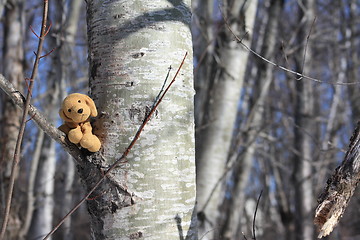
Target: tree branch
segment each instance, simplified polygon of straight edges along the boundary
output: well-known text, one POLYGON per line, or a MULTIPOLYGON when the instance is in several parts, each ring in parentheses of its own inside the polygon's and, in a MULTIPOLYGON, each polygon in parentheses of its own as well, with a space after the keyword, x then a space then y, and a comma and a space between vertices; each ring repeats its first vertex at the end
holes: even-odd
MULTIPOLYGON (((32 105, 30 103, 29 111, 28 113, 41 130, 42 130, 61 145, 64 149, 66 151, 75 159, 78 164, 81 164, 84 159, 84 155, 79 148, 75 145, 71 143, 66 139, 66 135, 51 124, 47 120, 42 113, 38 110, 32 105)), ((23 109, 25 104, 25 98, 4 76, 0 74, 0 87, 12 100, 16 105, 23 109)))
POLYGON ((341 218, 359 182, 360 178, 360 120, 350 140, 350 144, 343 161, 340 166, 336 168, 332 176, 327 180, 327 185, 318 200, 319 205, 316 210, 314 221, 314 224, 318 226, 319 232, 318 238, 324 237, 330 234, 341 218))

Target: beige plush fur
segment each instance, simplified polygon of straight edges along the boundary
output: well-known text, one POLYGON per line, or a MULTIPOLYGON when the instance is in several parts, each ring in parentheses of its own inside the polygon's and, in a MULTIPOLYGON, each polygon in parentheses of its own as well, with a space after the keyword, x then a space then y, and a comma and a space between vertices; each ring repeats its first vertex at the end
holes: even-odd
POLYGON ((87 149, 91 152, 98 152, 101 146, 100 140, 92 132, 92 127, 90 123, 90 117, 97 117, 97 110, 94 101, 88 96, 83 94, 77 93, 73 93, 66 97, 63 102, 61 108, 59 112, 60 117, 66 122, 58 128, 65 133, 70 141, 75 144, 80 144, 80 146, 87 149))

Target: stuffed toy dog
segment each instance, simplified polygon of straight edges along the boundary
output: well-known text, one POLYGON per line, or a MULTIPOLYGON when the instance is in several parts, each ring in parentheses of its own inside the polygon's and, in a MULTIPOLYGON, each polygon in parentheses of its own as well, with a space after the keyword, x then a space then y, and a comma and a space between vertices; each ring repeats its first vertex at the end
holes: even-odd
POLYGON ((88 96, 83 94, 77 93, 73 93, 66 97, 63 102, 61 108, 59 112, 60 117, 66 122, 58 128, 65 133, 70 141, 75 144, 80 144, 80 146, 87 149, 91 152, 96 152, 100 150, 101 144, 97 136, 92 133, 92 127, 90 123, 90 117, 97 117, 97 110, 94 101, 88 96))

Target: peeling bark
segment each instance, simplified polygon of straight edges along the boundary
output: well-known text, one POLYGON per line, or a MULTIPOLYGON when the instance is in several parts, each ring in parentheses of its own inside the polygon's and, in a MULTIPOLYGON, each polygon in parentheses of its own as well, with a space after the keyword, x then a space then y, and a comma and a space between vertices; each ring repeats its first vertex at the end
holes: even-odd
POLYGON ((330 234, 341 218, 359 182, 360 178, 360 122, 359 122, 350 140, 349 148, 341 165, 337 167, 332 176, 328 179, 327 184, 323 192, 318 199, 319 206, 317 207, 314 222, 318 227, 319 231, 318 239, 324 237, 330 234))

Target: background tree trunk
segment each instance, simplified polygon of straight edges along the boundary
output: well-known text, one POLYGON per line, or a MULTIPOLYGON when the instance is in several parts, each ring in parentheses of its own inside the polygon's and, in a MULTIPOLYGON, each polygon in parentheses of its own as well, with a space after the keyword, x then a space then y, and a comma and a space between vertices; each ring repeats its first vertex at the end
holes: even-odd
MULTIPOLYGON (((233 133, 239 99, 242 88, 248 56, 249 53, 233 40, 234 38, 225 25, 223 25, 221 30, 216 37, 217 41, 214 44, 214 55, 210 54, 206 55, 209 59, 203 60, 197 70, 202 72, 209 71, 198 77, 209 77, 205 79, 197 79, 196 81, 200 83, 206 81, 207 88, 199 90, 196 104, 197 114, 201 114, 201 117, 197 117, 196 146, 197 176, 197 206, 198 216, 199 238, 206 239, 218 238, 218 230, 215 226, 218 216, 218 210, 222 194, 220 181, 224 173, 233 133), (202 106, 202 110, 197 106, 202 106)), ((230 27, 241 37, 245 36, 244 42, 250 45, 252 34, 252 29, 256 11, 257 1, 227 1, 224 7, 225 17, 229 22, 230 27)))
MULTIPOLYGON (((256 71, 256 77, 249 82, 254 82, 254 90, 250 99, 251 105, 247 120, 241 128, 241 132, 238 136, 237 142, 241 142, 245 147, 244 153, 239 154, 240 146, 236 146, 231 156, 229 165, 233 165, 233 169, 229 172, 230 178, 233 183, 228 191, 232 193, 231 199, 227 201, 228 197, 224 197, 224 207, 227 211, 228 217, 226 223, 221 230, 223 239, 235 239, 243 233, 247 233, 246 229, 250 227, 245 224, 246 213, 245 215, 246 194, 245 190, 249 183, 249 178, 256 151, 258 135, 262 133, 266 124, 264 113, 268 94, 273 78, 273 67, 266 64, 258 59, 255 63, 256 71)), ((280 13, 282 9, 283 1, 277 0, 271 0, 269 3, 268 15, 265 22, 266 26, 263 35, 258 37, 258 41, 262 43, 260 54, 268 59, 272 60, 275 53, 277 31, 278 27, 278 18, 276 18, 280 13)))
MULTIPOLYGON (((195 229, 191 227, 195 198, 194 121, 193 116, 192 49, 190 27, 191 14, 189 1, 126 1, 122 2, 90 0, 87 4, 87 13, 91 95, 97 104, 99 115, 95 125, 95 131, 100 137, 103 144, 100 152, 88 156, 88 162, 79 170, 85 186, 90 189, 102 171, 122 155, 152 105, 164 82, 169 67, 177 69, 186 51, 189 55, 174 86, 164 100, 142 135, 124 163, 111 173, 109 178, 94 194, 94 199, 88 201, 88 207, 91 217, 93 239, 196 239, 195 229)), ((170 78, 174 75, 174 71, 170 71, 170 78)))
POLYGON ((46 136, 43 143, 41 156, 40 161, 38 166, 37 177, 35 188, 35 207, 32 221, 28 236, 29 239, 36 239, 45 235, 52 230, 52 225, 53 220, 54 200, 54 180, 56 159, 55 158, 55 144, 53 140, 46 136))
MULTIPOLYGON (((314 153, 312 141, 313 141, 312 135, 316 134, 316 126, 314 120, 314 97, 315 91, 314 83, 301 79, 296 82, 296 90, 295 119, 294 131, 295 135, 294 144, 295 154, 293 171, 295 194, 295 215, 296 239, 301 240, 312 240, 314 237, 314 229, 312 221, 313 215, 313 209, 312 205, 314 201, 313 183, 312 182, 313 171, 314 153)), ((311 73, 312 51, 312 37, 315 31, 313 24, 315 17, 315 5, 313 0, 308 0, 303 2, 305 6, 299 6, 299 24, 304 23, 299 35, 299 40, 301 48, 297 55, 297 59, 296 63, 298 72, 302 72, 305 74, 311 73)))
MULTIPOLYGON (((24 81, 24 69, 23 30, 23 24, 24 10, 23 8, 24 0, 8 0, 5 8, 4 23, 4 37, 3 60, 3 74, 17 89, 22 90, 24 81)), ((5 194, 7 191, 8 182, 11 172, 12 161, 20 124, 20 119, 22 114, 21 109, 17 108, 15 104, 6 96, 2 96, 2 100, 3 104, 0 134, 1 138, 0 151, 0 183, 2 191, 0 191, 1 211, 2 214, 5 207, 5 194)), ((11 209, 7 239, 16 239, 20 231, 21 223, 17 210, 19 209, 19 197, 15 197, 13 203, 13 208, 11 209)))

